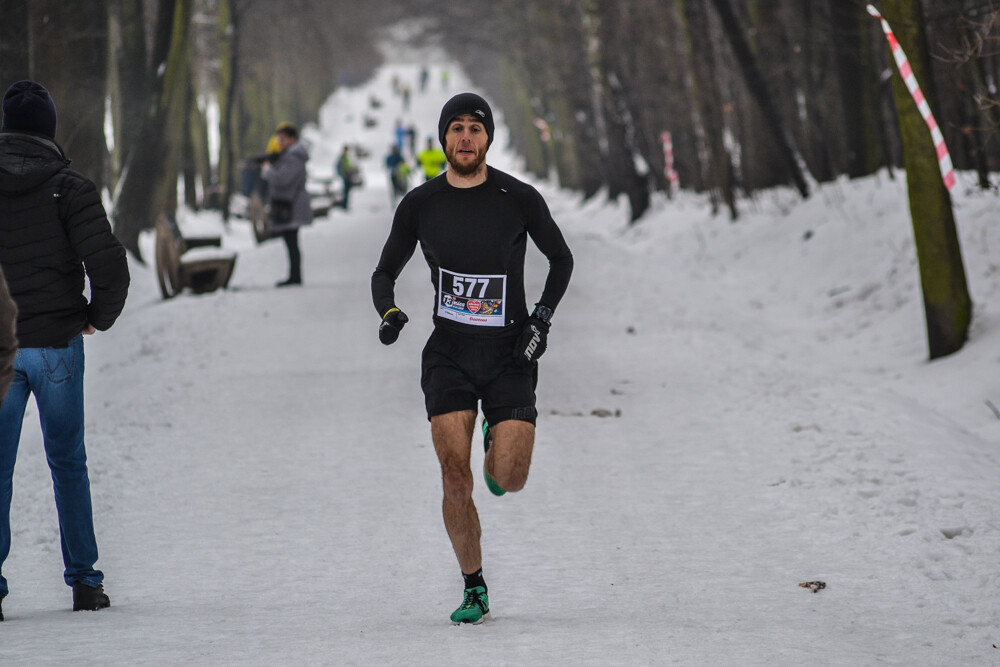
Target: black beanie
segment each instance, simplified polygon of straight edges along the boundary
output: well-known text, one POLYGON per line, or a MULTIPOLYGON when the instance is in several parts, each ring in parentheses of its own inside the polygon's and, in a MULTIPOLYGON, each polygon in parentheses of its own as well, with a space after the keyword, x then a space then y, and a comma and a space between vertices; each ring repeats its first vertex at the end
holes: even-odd
POLYGON ((49 93, 43 86, 35 82, 25 80, 17 82, 10 86, 4 95, 2 103, 2 131, 16 131, 37 133, 55 139, 57 123, 56 109, 49 93))
POLYGON ((481 97, 473 93, 461 93, 451 98, 443 107, 439 121, 439 138, 441 145, 445 147, 445 136, 447 128, 453 119, 461 115, 467 114, 475 116, 480 119, 488 135, 487 147, 491 144, 494 137, 494 121, 492 111, 487 102, 481 97))

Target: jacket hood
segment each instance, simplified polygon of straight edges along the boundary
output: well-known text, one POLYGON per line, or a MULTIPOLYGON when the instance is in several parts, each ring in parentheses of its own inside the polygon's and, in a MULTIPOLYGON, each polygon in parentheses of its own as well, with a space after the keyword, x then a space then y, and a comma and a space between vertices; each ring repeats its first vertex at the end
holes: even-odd
POLYGON ((1 132, 0 137, 0 193, 16 193, 30 190, 45 182, 60 170, 69 165, 70 161, 66 158, 61 149, 55 142, 43 137, 17 132, 1 132))

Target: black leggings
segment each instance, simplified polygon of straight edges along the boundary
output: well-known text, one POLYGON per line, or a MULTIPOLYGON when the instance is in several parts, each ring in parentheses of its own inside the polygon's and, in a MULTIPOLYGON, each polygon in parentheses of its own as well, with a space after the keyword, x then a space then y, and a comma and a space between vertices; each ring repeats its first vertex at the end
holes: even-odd
POLYGON ((286 245, 288 253, 290 269, 289 270, 289 279, 293 281, 301 281, 301 254, 299 246, 298 233, 298 228, 287 231, 282 232, 281 235, 286 245))

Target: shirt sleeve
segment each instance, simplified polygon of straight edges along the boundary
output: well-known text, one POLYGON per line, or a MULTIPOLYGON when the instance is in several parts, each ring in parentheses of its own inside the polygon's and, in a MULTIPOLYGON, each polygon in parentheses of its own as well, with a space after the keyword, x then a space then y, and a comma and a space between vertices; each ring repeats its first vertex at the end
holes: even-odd
POLYGON ((528 214, 528 234, 537 247, 549 259, 549 269, 542 294, 538 302, 555 310, 567 290, 574 265, 573 256, 560 230, 551 215, 546 203, 540 194, 532 188, 528 214))
POLYGON ((406 264, 412 256, 417 243, 415 227, 411 219, 412 215, 411 199, 405 196, 396 209, 389 236, 384 246, 378 263, 371 280, 372 297, 375 308, 381 318, 390 309, 395 307, 394 294, 395 281, 406 264))

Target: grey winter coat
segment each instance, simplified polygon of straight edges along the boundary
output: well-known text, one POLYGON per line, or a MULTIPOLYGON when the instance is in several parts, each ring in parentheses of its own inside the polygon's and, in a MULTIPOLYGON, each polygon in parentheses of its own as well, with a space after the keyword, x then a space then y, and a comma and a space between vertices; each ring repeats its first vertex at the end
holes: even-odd
POLYGON ((298 228, 312 223, 312 212, 309 194, 306 189, 308 152, 301 141, 296 141, 287 148, 274 163, 265 166, 261 173, 262 178, 269 184, 268 192, 269 204, 275 200, 292 201, 292 218, 290 222, 277 225, 269 216, 268 229, 278 233, 298 228))

